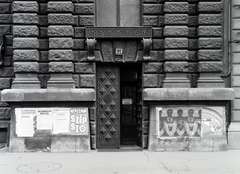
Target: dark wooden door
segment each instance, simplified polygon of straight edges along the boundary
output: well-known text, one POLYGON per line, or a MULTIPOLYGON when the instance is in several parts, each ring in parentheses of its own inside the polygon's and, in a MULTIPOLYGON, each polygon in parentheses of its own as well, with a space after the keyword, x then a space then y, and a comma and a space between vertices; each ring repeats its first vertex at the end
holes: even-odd
POLYGON ((119 105, 120 107, 119 91, 120 87, 119 82, 120 77, 119 70, 118 66, 114 65, 101 65, 97 66, 97 148, 99 149, 118 148, 120 145, 120 112, 119 105))

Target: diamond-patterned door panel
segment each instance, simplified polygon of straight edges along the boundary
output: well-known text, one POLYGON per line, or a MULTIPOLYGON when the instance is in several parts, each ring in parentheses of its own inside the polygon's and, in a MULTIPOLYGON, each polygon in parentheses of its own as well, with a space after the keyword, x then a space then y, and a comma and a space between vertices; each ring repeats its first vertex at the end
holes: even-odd
POLYGON ((119 79, 120 79, 119 74, 119 69, 117 66, 111 65, 102 65, 97 67, 97 123, 97 148, 99 149, 110 148, 117 148, 120 144, 120 109, 119 88, 120 84, 119 79))

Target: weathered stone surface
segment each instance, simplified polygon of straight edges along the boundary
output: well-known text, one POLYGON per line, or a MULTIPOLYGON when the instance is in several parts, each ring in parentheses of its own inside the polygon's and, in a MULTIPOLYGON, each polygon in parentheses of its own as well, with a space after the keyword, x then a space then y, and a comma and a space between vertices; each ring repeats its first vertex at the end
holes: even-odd
POLYGON ((84 50, 85 48, 85 39, 73 39, 73 49, 77 49, 80 50, 78 49, 84 50))
POLYGON ((11 78, 0 78, 0 89, 7 89, 11 88, 11 78))
POLYGON ((75 9, 74 11, 75 13, 76 14, 94 14, 94 4, 76 4, 74 5, 75 9))
POLYGON ((106 62, 113 62, 113 50, 111 41, 104 41, 102 42, 101 43, 101 47, 102 55, 105 63, 106 62))
POLYGON ((144 4, 143 7, 143 14, 153 14, 157 15, 162 13, 162 4, 144 4))
POLYGON ((153 39, 153 44, 152 42, 153 47, 152 45, 153 49, 163 49, 164 47, 164 39, 153 39))
POLYGON ((37 38, 14 38, 13 41, 13 48, 38 48, 39 46, 39 42, 37 38))
POLYGON ((74 30, 74 36, 77 37, 85 37, 85 28, 83 27, 75 27, 74 30))
POLYGON ((222 38, 199 38, 198 41, 198 47, 201 48, 222 48, 222 44, 223 44, 222 38))
POLYGON ((156 16, 143 16, 143 25, 146 26, 158 26, 158 17, 156 16))
POLYGON ((48 73, 49 71, 49 67, 48 63, 39 63, 39 73, 48 73))
POLYGON ((0 67, 0 76, 3 77, 13 77, 14 76, 13 67, 0 67))
POLYGON ((81 88, 88 87, 94 88, 95 86, 95 78, 96 80, 95 75, 80 75, 80 86, 81 88))
POLYGON ((1 3, 0 8, 0 13, 2 14, 11 13, 11 4, 9 3, 1 3))
MULTIPOLYGON (((165 88, 190 88, 190 81, 187 77, 187 73, 166 73, 166 76, 164 80, 163 79, 163 83, 162 87, 165 88)), ((168 97, 171 98, 171 96, 168 97)))
POLYGON ((188 36, 188 27, 186 26, 165 26, 163 31, 163 35, 166 36, 188 36))
POLYGON ((198 16, 189 16, 189 21, 188 25, 189 27, 194 26, 198 26, 198 16))
POLYGON ((222 2, 199 2, 198 7, 198 11, 201 12, 222 12, 223 8, 223 6, 222 2))
POLYGON ((47 26, 48 24, 48 16, 44 15, 39 15, 39 25, 42 26, 47 26))
POLYGON ((14 13, 13 16, 13 23, 18 24, 38 24, 38 15, 35 13, 14 13))
POLYGON ((79 25, 82 26, 94 26, 94 16, 79 16, 79 25))
POLYGON ((157 28, 153 28, 152 31, 153 38, 159 38, 163 37, 163 28, 159 28, 161 27, 157 28))
POLYGON ((188 36, 191 37, 196 37, 197 35, 197 31, 196 27, 189 27, 188 30, 188 36))
POLYGON ((211 24, 209 25, 218 24, 222 24, 222 15, 220 14, 199 14, 198 22, 200 25, 205 24, 211 24))
POLYGON ((188 7, 189 5, 189 9, 188 13, 191 14, 197 14, 197 5, 195 4, 189 4, 188 7))
POLYGON ((188 62, 183 61, 181 62, 165 62, 164 65, 164 72, 188 72, 188 62))
POLYGON ((39 72, 39 64, 36 62, 15 62, 14 65, 14 71, 15 73, 24 72, 39 72))
POLYGON ((72 48, 73 46, 73 42, 72 38, 49 38, 49 48, 72 48))
POLYGON ((76 73, 89 74, 94 74, 95 72, 95 64, 93 63, 75 63, 75 71, 76 73))
POLYGON ((193 49, 198 49, 198 39, 188 39, 188 48, 192 50, 193 49))
POLYGON ((158 87, 158 83, 159 85, 158 80, 158 74, 144 74, 143 77, 143 87, 158 87))
POLYGON ((47 4, 45 3, 39 3, 39 14, 47 14, 47 4))
POLYGON ((60 60, 73 60, 73 51, 71 50, 49 50, 49 60, 57 61, 60 60))
POLYGON ((47 31, 48 27, 39 27, 40 31, 39 36, 43 38, 48 36, 47 33, 47 31))
POLYGON ((0 28, 0 35, 10 34, 11 31, 10 26, 11 25, 1 25, 0 28))
POLYGON ((222 72, 223 68, 223 63, 220 61, 212 62, 214 61, 210 61, 204 62, 206 61, 202 62, 200 60, 199 65, 199 72, 222 72))
POLYGON ((38 3, 35 1, 14 1, 12 4, 12 11, 15 12, 38 12, 38 3))
POLYGON ((72 14, 48 14, 48 23, 51 24, 72 24, 74 23, 74 19, 72 14))
POLYGON ((165 48, 188 48, 188 38, 165 38, 165 48))
POLYGON ((19 61, 26 60, 34 60, 38 61, 39 59, 39 54, 38 50, 14 50, 13 55, 13 60, 16 61, 21 60, 19 61))
POLYGON ((1 14, 0 17, 0 24, 11 24, 13 20, 12 17, 12 15, 10 14, 1 14))
POLYGON ((71 1, 63 2, 54 1, 50 1, 49 3, 48 1, 47 7, 47 11, 50 12, 73 12, 74 8, 73 3, 71 1))
POLYGON ((53 25, 55 26, 49 26, 48 29, 48 36, 73 36, 74 30, 72 26, 65 26, 67 25, 63 26, 59 26, 53 25))
POLYGON ((221 26, 199 26, 198 29, 198 36, 222 36, 223 32, 223 30, 221 26))
POLYGON ((136 57, 137 49, 137 42, 135 41, 127 41, 126 48, 126 50, 124 54, 124 60, 127 62, 134 62, 136 57))
POLYGON ((16 36, 31 36, 35 37, 33 36, 38 37, 39 35, 39 31, 37 26, 20 26, 14 25, 13 28, 13 35, 16 36))
POLYGON ((10 111, 11 109, 7 107, 8 108, 3 107, 5 108, 0 108, 0 119, 6 120, 4 119, 10 119, 10 111))
POLYGON ((164 7, 164 12, 171 13, 175 12, 176 13, 188 13, 189 9, 189 5, 188 2, 165 2, 164 7))
POLYGON ((222 58, 222 50, 212 50, 208 49, 210 50, 204 49, 200 49, 198 52, 198 60, 221 60, 222 58))
POLYGON ((49 72, 53 73, 54 71, 54 73, 57 72, 55 73, 62 72, 72 72, 74 71, 74 67, 72 62, 50 62, 49 65, 49 72))
POLYGON ((187 60, 189 59, 188 54, 189 56, 188 51, 189 50, 166 50, 165 52, 164 59, 167 60, 187 60))
POLYGON ((188 24, 189 19, 188 14, 165 14, 165 20, 164 22, 166 25, 171 24, 176 24, 174 25, 183 24, 188 24))
POLYGON ((163 72, 163 63, 143 63, 143 73, 157 73, 155 74, 163 72))

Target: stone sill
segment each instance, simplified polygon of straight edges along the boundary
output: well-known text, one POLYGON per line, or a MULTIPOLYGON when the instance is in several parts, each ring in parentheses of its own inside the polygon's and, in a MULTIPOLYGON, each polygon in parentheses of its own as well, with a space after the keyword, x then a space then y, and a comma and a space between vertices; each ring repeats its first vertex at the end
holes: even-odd
POLYGON ((95 93, 96 93, 94 89, 55 89, 51 88, 53 89, 6 89, 1 92, 1 101, 8 102, 29 102, 54 101, 94 101, 96 100, 95 93))
POLYGON ((143 100, 146 101, 203 101, 207 100, 211 101, 224 100, 233 100, 235 96, 234 95, 234 90, 230 88, 147 88, 143 90, 143 100))

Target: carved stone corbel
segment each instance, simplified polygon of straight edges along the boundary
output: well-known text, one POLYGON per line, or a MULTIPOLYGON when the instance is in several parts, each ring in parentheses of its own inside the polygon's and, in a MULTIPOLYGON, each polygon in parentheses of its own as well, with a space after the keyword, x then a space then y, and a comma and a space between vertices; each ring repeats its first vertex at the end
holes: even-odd
POLYGON ((143 38, 143 42, 142 40, 143 44, 143 59, 146 60, 150 60, 151 59, 150 54, 151 47, 152 43, 152 39, 150 38, 143 38))
POLYGON ((95 38, 91 39, 87 38, 86 41, 88 53, 87 59, 90 61, 91 61, 95 60, 95 56, 94 52, 95 50, 95 46, 97 42, 95 38))

